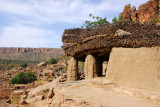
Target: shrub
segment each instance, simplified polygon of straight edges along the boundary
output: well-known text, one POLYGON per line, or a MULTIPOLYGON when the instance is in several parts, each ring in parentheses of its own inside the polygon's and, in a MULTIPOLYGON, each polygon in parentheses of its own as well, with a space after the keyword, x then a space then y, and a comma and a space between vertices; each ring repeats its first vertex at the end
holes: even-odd
POLYGON ((52 58, 46 63, 53 64, 55 64, 59 61, 55 58, 52 58))
POLYGON ((123 21, 123 16, 120 16, 118 21, 123 21))
POLYGON ((28 65, 25 63, 20 66, 26 68, 28 65))
POLYGON ((35 74, 35 72, 29 71, 27 72, 22 72, 18 73, 15 77, 11 79, 10 83, 13 84, 25 84, 29 83, 34 82, 37 78, 35 74))
POLYGON ((112 20, 113 24, 114 23, 118 22, 117 16, 116 18, 115 16, 112 20))
POLYGON ((160 22, 160 19, 157 17, 153 18, 149 23, 150 24, 155 24, 160 22))

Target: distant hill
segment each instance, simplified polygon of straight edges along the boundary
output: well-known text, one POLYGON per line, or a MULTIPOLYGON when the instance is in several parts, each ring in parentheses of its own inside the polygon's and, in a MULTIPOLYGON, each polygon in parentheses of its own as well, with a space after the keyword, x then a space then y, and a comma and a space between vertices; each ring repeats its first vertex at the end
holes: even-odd
POLYGON ((0 48, 0 59, 3 60, 1 59, 8 60, 13 60, 28 61, 46 61, 50 59, 51 58, 58 56, 64 55, 64 53, 62 49, 58 48, 0 48))

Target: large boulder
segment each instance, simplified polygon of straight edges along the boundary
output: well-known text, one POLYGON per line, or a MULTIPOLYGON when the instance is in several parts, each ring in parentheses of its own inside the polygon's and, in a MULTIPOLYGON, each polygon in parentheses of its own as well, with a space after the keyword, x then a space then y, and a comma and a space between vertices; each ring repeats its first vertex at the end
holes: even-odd
POLYGON ((46 62, 42 62, 38 64, 37 67, 40 67, 48 65, 46 63, 46 62))

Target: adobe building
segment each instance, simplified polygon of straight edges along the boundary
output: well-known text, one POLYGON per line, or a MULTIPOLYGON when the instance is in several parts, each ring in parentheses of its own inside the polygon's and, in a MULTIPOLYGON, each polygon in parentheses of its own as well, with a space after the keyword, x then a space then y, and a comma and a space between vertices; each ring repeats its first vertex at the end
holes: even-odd
POLYGON ((151 90, 160 91, 160 26, 143 24, 136 22, 127 21, 117 22, 118 23, 106 24, 102 25, 84 29, 68 29, 64 31, 62 38, 63 44, 62 48, 65 50, 65 54, 72 57, 68 63, 67 76, 67 81, 74 81, 78 80, 78 61, 84 61, 85 63, 84 69, 85 75, 85 79, 91 79, 95 77, 100 77, 105 75, 106 78, 112 82, 118 85, 123 85, 145 89, 151 90))

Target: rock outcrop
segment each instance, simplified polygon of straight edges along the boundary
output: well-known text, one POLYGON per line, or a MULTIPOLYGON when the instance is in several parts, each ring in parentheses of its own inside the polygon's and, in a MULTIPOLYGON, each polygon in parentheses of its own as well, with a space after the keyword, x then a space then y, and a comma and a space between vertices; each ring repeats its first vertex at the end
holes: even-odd
POLYGON ((148 23, 153 19, 159 17, 160 7, 160 1, 158 0, 152 0, 148 1, 148 2, 141 5, 138 9, 137 11, 134 5, 131 9, 131 7, 130 4, 125 6, 123 11, 120 15, 119 17, 123 16, 123 20, 126 21, 136 21, 142 23, 148 23))
POLYGON ((42 62, 38 64, 37 63, 37 67, 40 67, 48 65, 45 63, 47 62, 42 62))
POLYGON ((67 81, 73 81, 78 80, 78 61, 76 59, 72 58, 68 61, 67 74, 67 81))

